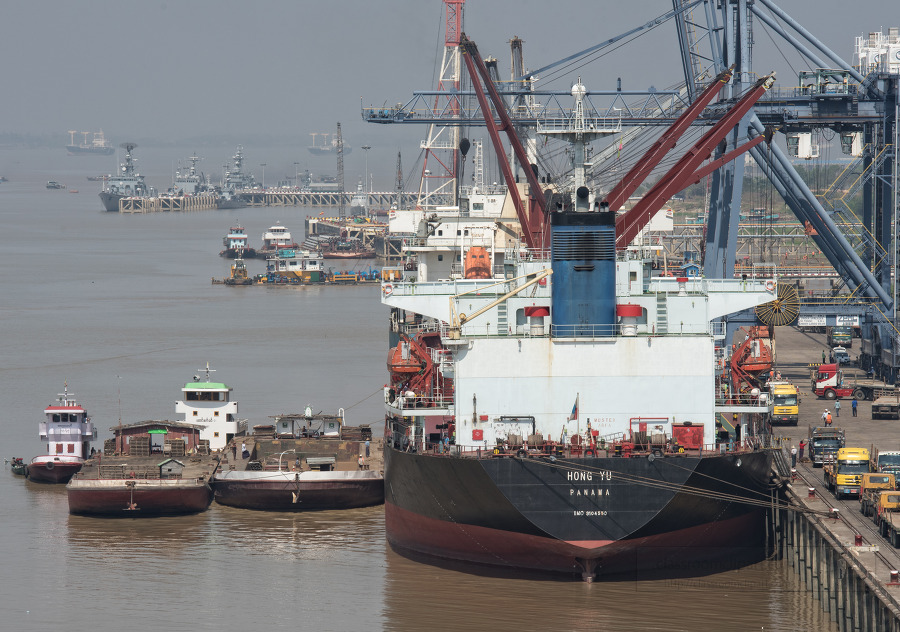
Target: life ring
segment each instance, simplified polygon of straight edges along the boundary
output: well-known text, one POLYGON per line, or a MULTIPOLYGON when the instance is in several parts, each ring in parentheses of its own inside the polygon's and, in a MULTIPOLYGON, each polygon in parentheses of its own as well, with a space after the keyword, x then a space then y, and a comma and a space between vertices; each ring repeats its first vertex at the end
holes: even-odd
POLYGON ((772 292, 773 292, 775 288, 775 282, 770 280, 766 282, 765 286, 767 291, 772 292))
POLYGON ((685 451, 684 447, 679 447, 678 449, 678 453, 683 454, 685 451))
POLYGON ((585 454, 586 458, 587 456, 594 457, 595 455, 595 451, 591 448, 587 448, 589 449, 585 450, 585 454))
POLYGON ((52 470, 54 467, 54 463, 50 461, 46 462, 45 463, 45 468, 48 470, 52 470))
POLYGON ((382 289, 384 295, 386 296, 390 296, 393 292, 393 288, 391 284, 385 284, 382 289))

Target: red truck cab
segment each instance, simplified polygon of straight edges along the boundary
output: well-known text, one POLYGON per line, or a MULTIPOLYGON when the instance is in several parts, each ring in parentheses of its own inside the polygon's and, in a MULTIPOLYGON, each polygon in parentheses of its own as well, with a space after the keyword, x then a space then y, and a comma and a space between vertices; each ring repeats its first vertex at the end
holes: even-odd
POLYGON ((823 364, 818 367, 817 375, 813 386, 813 390, 817 396, 829 399, 836 399, 853 396, 853 387, 844 387, 843 373, 840 369, 838 364, 823 364))

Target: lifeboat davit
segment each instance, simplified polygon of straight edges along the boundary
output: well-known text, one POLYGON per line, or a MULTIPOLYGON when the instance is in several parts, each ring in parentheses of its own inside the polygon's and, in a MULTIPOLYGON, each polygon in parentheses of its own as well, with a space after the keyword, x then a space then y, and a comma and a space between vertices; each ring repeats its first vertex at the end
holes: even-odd
POLYGON ((491 259, 489 254, 485 248, 476 246, 469 248, 465 255, 464 270, 464 275, 466 279, 488 279, 492 278, 491 259))

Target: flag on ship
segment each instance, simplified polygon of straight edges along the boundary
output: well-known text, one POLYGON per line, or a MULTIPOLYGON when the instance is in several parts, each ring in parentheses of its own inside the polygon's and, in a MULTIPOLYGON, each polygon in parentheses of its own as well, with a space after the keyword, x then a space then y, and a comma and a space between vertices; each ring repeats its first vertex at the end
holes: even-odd
POLYGON ((579 398, 579 394, 577 394, 575 403, 574 403, 571 415, 566 419, 569 421, 578 419, 579 398))

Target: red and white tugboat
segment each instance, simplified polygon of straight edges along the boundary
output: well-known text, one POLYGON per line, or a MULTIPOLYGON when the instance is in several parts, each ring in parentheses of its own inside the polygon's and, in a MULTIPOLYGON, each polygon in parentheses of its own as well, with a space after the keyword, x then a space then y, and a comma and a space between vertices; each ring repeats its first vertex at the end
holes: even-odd
POLYGON ((59 394, 57 403, 49 406, 44 410, 46 421, 39 423, 40 438, 47 442, 47 453, 33 458, 26 468, 26 476, 35 482, 50 483, 66 483, 82 468, 84 460, 90 449, 90 442, 96 438, 96 432, 87 411, 75 401, 74 395, 68 393, 66 384, 63 394, 59 394))

